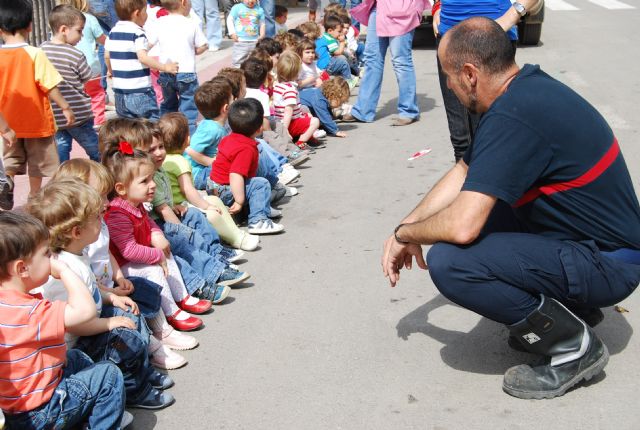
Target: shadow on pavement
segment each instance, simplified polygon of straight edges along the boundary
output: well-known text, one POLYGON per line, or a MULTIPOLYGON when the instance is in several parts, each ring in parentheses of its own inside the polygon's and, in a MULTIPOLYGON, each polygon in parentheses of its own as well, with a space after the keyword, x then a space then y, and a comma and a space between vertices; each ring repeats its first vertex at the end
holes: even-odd
MULTIPOLYGON (((440 354, 444 363, 457 370, 482 374, 503 374, 509 367, 524 363, 535 363, 539 360, 537 356, 512 350, 507 344, 508 332, 505 326, 485 318, 480 319, 476 326, 467 333, 439 327, 429 322, 429 313, 443 306, 458 306, 439 294, 435 298, 414 310, 402 318, 396 326, 398 337, 408 341, 409 336, 416 333, 421 333, 443 344, 440 354)), ((600 337, 607 346, 611 355, 618 354, 626 348, 633 333, 632 329, 625 317, 612 308, 603 309, 606 318, 595 330, 600 337)))
MULTIPOLYGON (((376 120, 379 120, 388 117, 392 115, 397 115, 397 111, 398 97, 396 96, 378 107, 376 115, 376 120)), ((435 99, 428 96, 424 94, 418 93, 417 98, 418 106, 420 111, 420 115, 423 115, 428 112, 435 108, 435 99)), ((397 86, 396 89, 397 92, 397 86)))
POLYGON ((127 429, 134 430, 147 430, 155 428, 158 420, 154 412, 152 411, 137 409, 131 409, 129 410, 134 416, 134 421, 127 429))

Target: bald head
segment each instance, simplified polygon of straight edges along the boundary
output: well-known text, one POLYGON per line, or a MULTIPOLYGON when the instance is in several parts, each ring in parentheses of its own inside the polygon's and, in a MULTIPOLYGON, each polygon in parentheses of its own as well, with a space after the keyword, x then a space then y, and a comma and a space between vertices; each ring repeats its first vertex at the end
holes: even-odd
POLYGON ((500 74, 505 72, 515 65, 515 51, 506 33, 494 20, 482 17, 475 17, 466 20, 451 28, 443 37, 438 54, 441 62, 446 63, 451 70, 455 72, 460 71, 465 63, 470 63, 489 75, 500 74))

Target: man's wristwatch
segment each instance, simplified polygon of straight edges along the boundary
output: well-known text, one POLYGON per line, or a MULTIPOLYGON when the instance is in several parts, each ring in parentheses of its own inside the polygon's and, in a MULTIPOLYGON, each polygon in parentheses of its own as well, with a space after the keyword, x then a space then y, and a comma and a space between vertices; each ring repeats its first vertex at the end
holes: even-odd
POLYGON ((399 224, 394 230, 394 237, 397 242, 401 244, 408 244, 411 242, 402 240, 398 237, 397 233, 400 228, 406 224, 399 224))
POLYGON ((522 17, 523 17, 526 15, 527 11, 523 4, 522 4, 517 1, 514 1, 512 5, 518 14, 522 17))

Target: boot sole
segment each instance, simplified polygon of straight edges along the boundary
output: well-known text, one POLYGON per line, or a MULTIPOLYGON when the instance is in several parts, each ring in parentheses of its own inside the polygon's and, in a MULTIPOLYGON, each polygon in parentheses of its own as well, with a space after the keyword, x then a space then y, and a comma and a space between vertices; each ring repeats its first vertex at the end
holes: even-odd
POLYGON ((608 362, 609 354, 607 347, 603 343, 603 354, 598 360, 589 367, 585 369, 556 390, 537 392, 515 390, 503 384, 503 391, 515 397, 523 399, 549 399, 563 395, 571 388, 583 380, 588 381, 602 371, 608 362))

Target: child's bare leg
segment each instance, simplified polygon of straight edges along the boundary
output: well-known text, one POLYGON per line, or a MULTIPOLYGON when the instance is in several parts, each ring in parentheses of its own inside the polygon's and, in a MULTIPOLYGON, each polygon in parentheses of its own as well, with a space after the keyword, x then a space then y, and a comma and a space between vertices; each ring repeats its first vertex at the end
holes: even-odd
POLYGON ((311 120, 309 128, 300 136, 299 140, 303 142, 307 142, 312 138, 313 134, 318 128, 320 123, 318 118, 313 117, 311 120))
POLYGON ((29 195, 30 197, 34 195, 41 189, 42 185, 43 178, 39 177, 29 176, 29 182, 30 188, 29 195))

